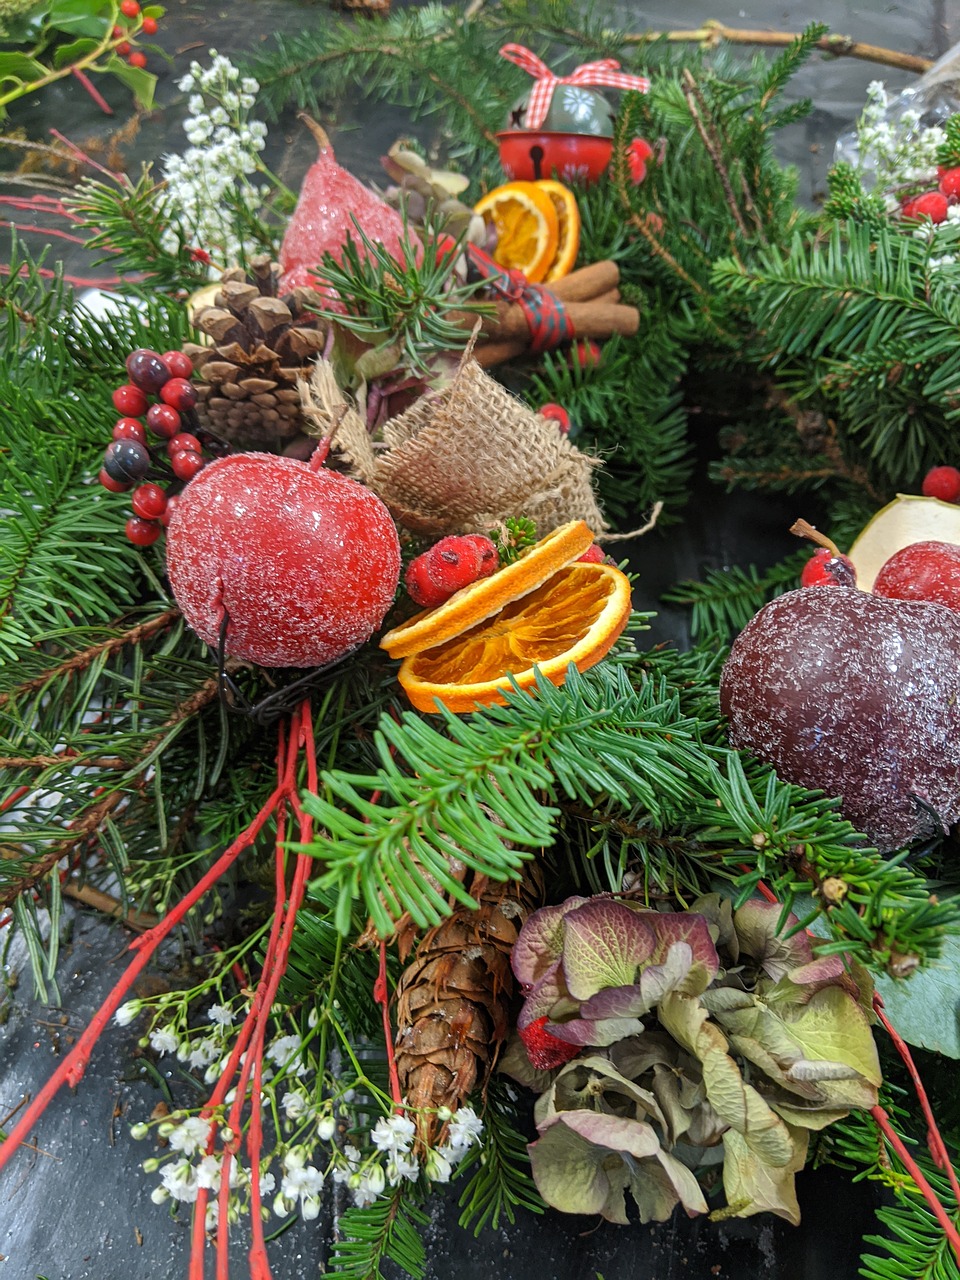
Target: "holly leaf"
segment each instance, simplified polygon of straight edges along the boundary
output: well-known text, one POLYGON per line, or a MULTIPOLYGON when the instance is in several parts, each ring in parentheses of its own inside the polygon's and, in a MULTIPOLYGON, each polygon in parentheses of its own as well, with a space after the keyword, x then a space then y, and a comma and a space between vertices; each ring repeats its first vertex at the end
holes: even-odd
POLYGON ((0 86, 8 83, 14 85, 41 79, 47 72, 47 68, 40 62, 22 53, 12 51, 0 53, 0 86))
POLYGON ((132 91, 139 105, 146 110, 152 109, 157 78, 156 76, 140 68, 134 67, 115 56, 111 56, 104 65, 104 70, 114 75, 132 91))
POLYGON ((934 1051, 955 1059, 960 1058, 960 936, 949 935, 944 938, 940 957, 905 980, 898 980, 882 975, 875 975, 875 986, 883 1000, 887 1016, 901 1036, 911 1045, 934 1051))

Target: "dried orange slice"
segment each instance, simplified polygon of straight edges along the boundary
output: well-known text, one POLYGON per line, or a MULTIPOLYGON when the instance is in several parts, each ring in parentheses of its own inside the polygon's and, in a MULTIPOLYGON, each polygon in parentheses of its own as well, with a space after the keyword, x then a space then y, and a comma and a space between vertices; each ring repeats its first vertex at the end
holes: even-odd
POLYGON ((606 564, 576 562, 559 569, 544 584, 505 605, 498 613, 448 641, 405 658, 397 676, 413 707, 423 712, 437 712, 437 701, 454 713, 468 712, 479 706, 505 703, 504 691, 512 687, 511 677, 522 689, 534 685, 537 671, 558 686, 564 682, 570 664, 584 671, 604 657, 627 623, 631 606, 630 582, 619 569, 606 564))
POLYGON ((579 249, 581 222, 578 204, 574 193, 561 182, 553 180, 539 180, 535 185, 548 194, 554 204, 558 216, 559 230, 558 246, 555 258, 545 278, 545 283, 549 283, 569 274, 574 267, 579 249))
POLYGON ((379 644, 392 658, 400 658, 443 643, 499 612, 506 605, 545 583, 557 570, 574 561, 593 543, 594 534, 583 520, 570 522, 555 529, 522 554, 517 560, 494 573, 463 588, 438 607, 420 613, 383 636, 379 644))
POLYGON ((493 224, 498 237, 493 259, 503 267, 522 270, 530 282, 541 282, 555 261, 559 240, 559 218, 552 198, 534 182, 511 182, 490 190, 475 206, 474 211, 493 224))

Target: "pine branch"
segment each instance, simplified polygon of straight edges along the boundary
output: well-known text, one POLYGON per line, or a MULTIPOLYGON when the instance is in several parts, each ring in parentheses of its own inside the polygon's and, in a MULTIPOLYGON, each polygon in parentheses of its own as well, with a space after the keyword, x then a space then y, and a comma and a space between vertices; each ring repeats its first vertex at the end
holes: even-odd
POLYGON ((336 1242, 325 1271, 326 1275, 337 1280, 380 1280, 382 1262, 390 1260, 416 1280, 421 1280, 425 1272, 425 1250, 417 1228, 427 1225, 428 1219, 401 1187, 364 1208, 351 1207, 341 1216, 340 1227, 345 1238, 336 1242))
POLYGON ((465 1229, 472 1229, 476 1239, 487 1226, 497 1232, 504 1220, 512 1226, 517 1220, 518 1210, 541 1215, 546 1207, 531 1180, 526 1139, 518 1129, 520 1119, 517 1108, 503 1084, 491 1083, 483 1112, 484 1131, 481 1145, 472 1148, 458 1169, 457 1178, 468 1177, 459 1197, 460 1214, 459 1225, 465 1229))
POLYGON ((713 636, 727 643, 742 630, 763 604, 799 584, 799 574, 810 553, 809 549, 799 551, 762 573, 754 566, 709 570, 702 581, 685 580, 663 594, 664 603, 691 608, 691 634, 696 637, 713 636))

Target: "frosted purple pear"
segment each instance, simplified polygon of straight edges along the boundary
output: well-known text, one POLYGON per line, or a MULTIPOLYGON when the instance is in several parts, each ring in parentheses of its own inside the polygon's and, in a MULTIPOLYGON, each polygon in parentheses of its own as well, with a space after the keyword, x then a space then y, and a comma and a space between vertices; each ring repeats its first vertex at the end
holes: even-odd
POLYGON ((960 817, 960 614, 936 603, 883 599, 852 588, 832 586, 792 590, 762 608, 736 640, 720 680, 721 711, 728 717, 731 744, 774 766, 784 780, 842 798, 842 814, 883 851, 940 834, 960 817))

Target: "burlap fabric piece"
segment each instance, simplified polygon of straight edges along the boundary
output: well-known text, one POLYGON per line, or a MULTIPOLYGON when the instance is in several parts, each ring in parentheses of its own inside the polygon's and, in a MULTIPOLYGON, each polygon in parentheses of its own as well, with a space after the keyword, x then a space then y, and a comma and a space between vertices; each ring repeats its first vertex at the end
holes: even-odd
POLYGON ((608 528, 597 503, 590 477, 601 461, 580 451, 550 422, 526 407, 468 358, 447 388, 420 398, 409 410, 384 424, 382 448, 374 448, 359 413, 342 411, 343 396, 326 361, 317 361, 309 388, 302 388, 305 414, 319 426, 341 417, 332 446, 357 477, 379 494, 399 524, 424 536, 438 537, 450 533, 486 532, 509 517, 526 516, 535 520, 540 537, 570 520, 582 519, 598 534, 608 528))

